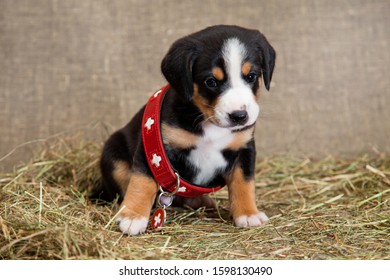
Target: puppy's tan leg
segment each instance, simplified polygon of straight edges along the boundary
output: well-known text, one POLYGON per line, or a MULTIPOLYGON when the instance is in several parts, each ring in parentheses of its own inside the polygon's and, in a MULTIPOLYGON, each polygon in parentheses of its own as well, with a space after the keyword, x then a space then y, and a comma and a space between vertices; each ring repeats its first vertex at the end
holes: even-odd
POLYGON ((263 225, 269 220, 265 213, 258 211, 256 204, 255 189, 255 183, 254 179, 246 179, 241 168, 238 166, 236 166, 227 181, 228 189, 229 191, 230 209, 232 215, 236 226, 248 227, 252 227, 259 226, 263 225))
POLYGON ((139 172, 135 172, 131 175, 124 197, 123 202, 121 203, 117 221, 119 224, 120 229, 124 234, 137 235, 145 232, 147 227, 150 214, 158 189, 157 183, 151 178, 139 172))

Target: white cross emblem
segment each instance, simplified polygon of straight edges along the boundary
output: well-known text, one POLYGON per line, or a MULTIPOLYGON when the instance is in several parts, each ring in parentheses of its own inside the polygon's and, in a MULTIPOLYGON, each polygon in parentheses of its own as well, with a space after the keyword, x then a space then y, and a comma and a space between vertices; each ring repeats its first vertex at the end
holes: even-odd
POLYGON ((154 98, 157 98, 158 96, 162 91, 161 89, 159 90, 155 93, 154 93, 153 97, 154 95, 154 98))
POLYGON ((153 119, 150 117, 149 117, 146 122, 144 126, 149 130, 150 130, 152 125, 155 123, 154 119, 153 119))
POLYGON ((186 192, 186 187, 185 186, 181 186, 180 188, 179 186, 178 192, 186 192))
POLYGON ((161 213, 158 213, 158 215, 154 217, 154 226, 157 227, 161 222, 161 213))
POLYGON ((160 167, 160 163, 162 159, 161 156, 156 155, 158 154, 153 154, 153 157, 151 161, 153 165, 154 164, 156 167, 160 167))

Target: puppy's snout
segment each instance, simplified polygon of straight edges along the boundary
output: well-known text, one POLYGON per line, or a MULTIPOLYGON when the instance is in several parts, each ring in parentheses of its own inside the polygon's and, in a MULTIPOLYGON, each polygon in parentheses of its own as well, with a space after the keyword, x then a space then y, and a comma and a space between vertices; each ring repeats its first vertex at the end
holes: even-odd
POLYGON ((248 119, 248 114, 246 110, 236 110, 229 114, 229 118, 231 123, 235 125, 242 125, 246 123, 248 119))

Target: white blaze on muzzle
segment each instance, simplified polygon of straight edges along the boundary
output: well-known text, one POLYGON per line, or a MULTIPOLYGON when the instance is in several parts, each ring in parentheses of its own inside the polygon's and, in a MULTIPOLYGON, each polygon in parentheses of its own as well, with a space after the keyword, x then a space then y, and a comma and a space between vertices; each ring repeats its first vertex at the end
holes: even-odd
POLYGON ((229 87, 220 97, 219 101, 215 107, 215 116, 219 124, 224 127, 234 127, 235 129, 253 124, 257 119, 259 112, 259 107, 255 99, 250 85, 243 79, 242 66, 247 55, 245 46, 236 38, 230 38, 224 44, 222 50, 223 57, 226 67, 226 71, 229 87), (246 111, 247 115, 247 118, 244 123, 234 123, 232 120, 231 115, 238 111, 246 111))

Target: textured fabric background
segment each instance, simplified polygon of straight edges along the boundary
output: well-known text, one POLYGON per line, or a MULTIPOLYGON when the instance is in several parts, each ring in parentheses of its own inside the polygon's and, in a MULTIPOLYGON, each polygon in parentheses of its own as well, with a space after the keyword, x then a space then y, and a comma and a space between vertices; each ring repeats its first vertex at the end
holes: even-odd
POLYGON ((347 0, 343 1, 279 0, 270 1, 218 0, 208 1, 174 0, 169 1, 113 0, 0 0, 0 159, 0 169, 10 169, 15 164, 29 159, 38 144, 26 144, 4 158, 9 151, 24 143, 44 139, 62 132, 84 127, 88 135, 100 143, 108 133, 124 125, 146 100, 152 92, 166 83, 160 72, 160 62, 171 43, 182 36, 214 24, 234 24, 261 30, 276 49, 278 55, 271 92, 263 91, 261 103, 262 114, 256 130, 259 156, 284 153, 300 154, 319 157, 330 154, 349 156, 374 150, 390 152, 390 46, 390 0, 347 0))

